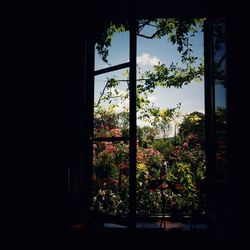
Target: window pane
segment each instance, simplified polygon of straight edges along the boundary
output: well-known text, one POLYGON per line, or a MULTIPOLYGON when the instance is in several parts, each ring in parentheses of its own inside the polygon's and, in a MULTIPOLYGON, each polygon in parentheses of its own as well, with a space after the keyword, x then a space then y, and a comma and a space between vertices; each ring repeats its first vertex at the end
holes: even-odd
POLYGON ((94 137, 125 137, 129 135, 129 99, 128 82, 129 74, 128 69, 122 69, 124 70, 119 70, 109 73, 99 75, 95 77, 95 93, 94 116, 94 137))
POLYGON ((125 30, 127 25, 127 21, 119 21, 115 24, 114 20, 113 22, 108 22, 113 25, 108 31, 100 35, 102 36, 100 40, 102 42, 100 43, 95 45, 95 70, 97 70, 105 68, 119 64, 128 62, 129 60, 129 32, 124 30, 124 28, 125 30), (110 36, 108 38, 108 36, 109 31, 110 32, 114 35, 112 35, 111 46, 105 47, 105 43, 108 44, 110 36), (105 49, 106 47, 108 50, 108 54, 105 59, 108 61, 103 60, 103 56, 101 56, 105 54, 105 49), (102 50, 104 53, 100 54, 101 52, 102 50), (121 22, 122 24, 124 26, 121 26, 121 22), (101 50, 102 45, 103 49, 101 50))
POLYGON ((218 182, 224 181, 227 177, 226 159, 227 149, 227 119, 226 115, 227 111, 227 105, 226 90, 227 86, 226 77, 226 41, 225 24, 223 19, 217 19, 213 26, 214 30, 213 39, 214 37, 214 57, 215 93, 215 118, 216 140, 216 178, 218 182))
POLYGON ((93 163, 93 205, 96 209, 110 213, 115 214, 126 215, 128 214, 129 184, 129 147, 128 142, 118 141, 120 142, 97 142, 93 143, 93 156, 94 154, 93 163))
MULTIPOLYGON (((203 57, 204 51, 202 27, 197 26, 197 32, 188 34, 192 49, 191 54, 192 59, 184 61, 182 55, 178 49, 176 43, 172 43, 167 34, 156 39, 148 39, 144 36, 151 37, 157 30, 156 26, 170 28, 178 25, 181 20, 173 19, 157 19, 141 30, 137 42, 138 46, 137 57, 138 70, 137 75, 137 125, 138 148, 137 153, 137 215, 161 215, 163 211, 169 214, 190 214, 194 211, 201 214, 205 211, 204 187, 206 166, 205 160, 204 141, 205 137, 204 128, 204 92, 203 57)), ((142 20, 139 24, 143 25, 146 22, 142 20)))

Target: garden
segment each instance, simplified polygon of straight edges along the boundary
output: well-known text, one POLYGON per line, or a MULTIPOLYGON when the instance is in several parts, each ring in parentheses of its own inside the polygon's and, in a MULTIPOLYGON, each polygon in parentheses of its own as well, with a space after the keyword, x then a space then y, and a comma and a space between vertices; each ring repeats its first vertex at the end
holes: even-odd
MULTIPOLYGON (((206 171, 204 145, 204 138, 202 133, 204 125, 204 119, 203 114, 192 114, 187 116, 180 126, 180 133, 175 139, 157 138, 157 129, 150 127, 137 128, 137 155, 136 184, 137 214, 143 215, 148 214, 157 214, 162 213, 164 207, 164 212, 189 214, 195 211, 197 212, 204 213, 206 209, 205 204, 205 195, 204 190, 206 171)), ((127 141, 103 141, 93 143, 93 176, 94 196, 93 205, 97 208, 112 213, 124 215, 128 214, 129 194, 129 145, 127 141)), ((123 137, 127 135, 128 131, 127 127, 116 127, 120 118, 118 114, 102 110, 102 115, 100 112, 97 120, 96 118, 95 134, 97 138, 114 137, 123 137)))
MULTIPOLYGON (((204 114, 198 111, 186 113, 181 112, 181 102, 170 108, 156 106, 150 99, 158 88, 175 88, 179 89, 196 81, 202 83, 204 72, 204 65, 203 58, 199 58, 194 55, 191 40, 202 28, 204 19, 193 19, 183 20, 171 18, 163 19, 139 20, 137 36, 146 38, 166 39, 176 48, 180 58, 179 62, 173 62, 167 65, 162 62, 155 63, 152 69, 138 72, 136 104, 137 112, 137 119, 142 122, 137 127, 136 188, 136 214, 141 215, 148 215, 165 213, 178 214, 206 213, 206 176, 204 114), (155 27, 152 36, 144 35, 142 30, 148 26, 155 27), (174 129, 174 134, 170 135, 170 131, 174 129)), ((108 75, 99 94, 95 93, 94 114, 94 138, 103 138, 93 142, 93 207, 114 214, 125 215, 129 214, 129 139, 129 112, 128 102, 129 96, 129 73, 127 69, 118 77, 108 75), (105 140, 105 138, 120 138, 124 138, 120 140, 105 140)), ((117 33, 126 32, 129 28, 125 20, 121 22, 109 22, 96 40, 96 50, 106 64, 113 35, 117 33)))

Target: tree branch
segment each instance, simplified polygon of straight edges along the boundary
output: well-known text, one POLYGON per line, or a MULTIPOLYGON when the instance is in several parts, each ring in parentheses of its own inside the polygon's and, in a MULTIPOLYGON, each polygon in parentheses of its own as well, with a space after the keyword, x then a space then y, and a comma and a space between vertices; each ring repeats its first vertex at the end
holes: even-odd
POLYGON ((105 88, 106 89, 108 85, 108 81, 107 81, 101 93, 97 103, 96 106, 97 107, 100 103, 101 102, 101 98, 102 98, 105 92, 105 88))
POLYGON ((138 32, 137 35, 148 39, 152 39, 161 32, 163 31, 163 27, 162 29, 157 30, 153 35, 149 36, 141 34, 138 32))
POLYGON ((100 97, 97 104, 95 105, 94 106, 94 107, 98 107, 98 105, 99 105, 101 101, 106 100, 118 98, 120 97, 121 99, 122 95, 121 93, 121 95, 106 97, 102 98, 100 97))
POLYGON ((138 26, 138 33, 140 33, 145 26, 145 25, 149 25, 151 21, 147 20, 143 22, 138 26))
MULTIPOLYGON (((128 80, 122 79, 116 79, 117 82, 129 82, 129 78, 128 80)), ((141 79, 137 79, 137 81, 150 80, 150 78, 139 78, 141 79)), ((97 80, 100 81, 105 81, 103 80, 97 80)), ((104 89, 106 87, 105 85, 104 89)))

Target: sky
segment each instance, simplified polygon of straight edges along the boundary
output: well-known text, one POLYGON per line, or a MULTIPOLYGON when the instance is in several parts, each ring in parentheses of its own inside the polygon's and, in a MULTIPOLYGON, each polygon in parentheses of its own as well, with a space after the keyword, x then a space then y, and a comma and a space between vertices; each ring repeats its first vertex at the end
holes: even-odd
MULTIPOLYGON (((200 82, 193 82, 179 89, 175 88, 163 88, 157 87, 154 93, 150 97, 151 102, 156 106, 163 108, 173 108, 179 103, 181 103, 181 111, 183 115, 196 111, 204 113, 204 84, 203 80, 200 82)), ((180 55, 177 50, 177 47, 168 41, 166 36, 160 39, 148 39, 141 37, 137 37, 137 63, 141 73, 147 70, 152 70, 154 65, 158 65, 158 62, 166 64, 168 67, 172 62, 181 64, 180 55)), ((116 33, 113 38, 112 45, 108 56, 109 65, 102 61, 96 51, 95 58, 95 70, 104 68, 129 61, 129 32, 124 32, 122 33, 116 33)), ((119 70, 111 73, 95 76, 95 99, 97 100, 106 82, 107 77, 117 76, 120 79, 127 79, 123 74, 124 70, 119 70)), ((199 30, 191 41, 193 45, 194 56, 203 57, 204 50, 203 39, 203 33, 199 30)), ((126 87, 126 82, 121 82, 117 89, 122 92, 126 87)), ((153 28, 148 28, 143 31, 143 33, 148 35, 153 33, 153 28)), ((145 122, 138 121, 138 125, 143 126, 145 122)))

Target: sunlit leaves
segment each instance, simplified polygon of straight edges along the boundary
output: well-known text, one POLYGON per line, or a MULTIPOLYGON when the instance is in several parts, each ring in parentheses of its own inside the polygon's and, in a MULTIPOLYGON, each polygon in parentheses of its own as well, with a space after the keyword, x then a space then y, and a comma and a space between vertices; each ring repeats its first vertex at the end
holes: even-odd
POLYGON ((200 63, 198 67, 196 67, 191 64, 184 68, 178 66, 178 63, 170 63, 172 64, 168 67, 164 64, 155 65, 153 71, 147 71, 143 74, 145 79, 144 86, 140 86, 140 88, 146 91, 154 90, 156 86, 166 87, 168 88, 173 87, 180 88, 184 85, 186 85, 190 83, 195 80, 196 81, 200 81, 204 73, 204 67, 203 63, 200 63))
MULTIPOLYGON (((143 19, 138 21, 137 35, 145 37, 145 39, 156 39, 164 37, 177 46, 177 49, 181 56, 182 66, 177 63, 172 63, 169 65, 161 64, 155 65, 152 71, 147 71, 140 75, 137 85, 137 94, 136 98, 137 102, 137 106, 138 118, 147 122, 154 126, 163 122, 167 125, 173 116, 174 115, 168 112, 168 119, 164 118, 160 113, 160 111, 149 99, 151 93, 152 95, 157 87, 163 87, 168 88, 172 87, 179 88, 192 82, 193 81, 201 81, 204 74, 204 63, 201 58, 197 58, 193 54, 192 44, 190 42, 190 38, 196 35, 199 28, 203 27, 204 18, 190 18, 186 19, 176 18, 161 18, 159 19, 143 19), (142 33, 145 26, 152 26, 156 30, 150 35, 146 35, 142 33)), ((101 36, 96 39, 98 53, 102 56, 102 59, 107 61, 108 51, 107 51, 111 44, 112 37, 115 32, 120 32, 127 31, 129 28, 127 21, 121 20, 115 20, 115 21, 104 23, 103 30, 98 34, 101 36)), ((111 102, 112 99, 119 98, 124 100, 128 97, 128 87, 126 91, 127 94, 120 93, 117 88, 120 79, 110 78, 107 82, 96 106, 105 101, 111 102)), ((129 80, 129 73, 126 69, 124 76, 129 80)))
POLYGON ((203 113, 199 112, 195 111, 197 112, 193 112, 185 116, 179 128, 179 135, 183 137, 185 137, 192 133, 196 134, 198 136, 198 140, 201 142, 205 141, 204 140, 205 128, 205 117, 203 113))
POLYGON ((128 30, 128 24, 126 20, 115 20, 117 21, 112 20, 114 21, 109 21, 103 22, 102 27, 96 34, 95 40, 96 44, 96 48, 101 59, 106 63, 108 63, 109 48, 110 48, 112 40, 114 33, 124 32, 124 31, 128 30))
MULTIPOLYGON (((182 53, 182 61, 183 63, 187 62, 188 63, 196 59, 192 55, 192 44, 188 41, 190 41, 190 37, 193 37, 197 31, 199 27, 202 29, 205 18, 187 18, 183 19, 179 18, 161 18, 159 19, 148 19, 138 20, 137 35, 145 38, 146 39, 152 39, 157 38, 159 39, 166 36, 168 40, 177 45, 177 49, 179 53, 182 53), (147 26, 151 26, 155 27, 155 31, 152 35, 147 35, 143 34, 143 28, 147 26)), ((117 21, 108 22, 104 23, 101 31, 97 34, 96 39, 96 48, 103 61, 107 63, 108 61, 108 51, 112 41, 112 37, 115 32, 123 32, 128 30, 129 28, 128 22, 125 20, 115 20, 117 21)))

